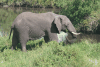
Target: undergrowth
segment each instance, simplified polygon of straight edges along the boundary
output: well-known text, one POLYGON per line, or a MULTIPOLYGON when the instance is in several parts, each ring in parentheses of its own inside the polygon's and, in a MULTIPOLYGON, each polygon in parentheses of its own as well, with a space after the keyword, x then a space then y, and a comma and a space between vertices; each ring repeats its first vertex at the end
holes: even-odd
POLYGON ((56 43, 58 42, 52 41, 48 43, 45 43, 43 39, 41 40, 29 41, 27 44, 27 52, 23 52, 21 51, 21 47, 19 43, 17 47, 15 48, 17 49, 12 51, 10 48, 11 46, 11 40, 12 39, 8 40, 8 37, 4 36, 6 37, 0 37, 0 65, 2 67, 98 67, 100 66, 99 61, 100 63, 100 43, 91 43, 91 41, 89 40, 85 40, 87 39, 80 41, 82 42, 71 44, 72 45, 68 44, 66 45, 63 43, 61 42, 60 44, 56 43))

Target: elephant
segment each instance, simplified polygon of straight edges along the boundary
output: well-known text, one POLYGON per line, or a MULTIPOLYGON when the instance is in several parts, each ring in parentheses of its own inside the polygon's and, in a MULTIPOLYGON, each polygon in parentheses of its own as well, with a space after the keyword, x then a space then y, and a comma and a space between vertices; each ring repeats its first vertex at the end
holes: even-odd
POLYGON ((14 50, 18 43, 20 43, 22 47, 22 51, 25 51, 26 53, 26 44, 29 40, 33 40, 40 39, 38 38, 44 37, 44 41, 47 43, 50 41, 55 41, 59 42, 58 41, 57 33, 60 33, 62 31, 66 32, 66 30, 67 28, 69 33, 70 32, 73 38, 76 39, 78 34, 79 34, 81 33, 77 33, 74 27, 71 22, 65 15, 61 15, 53 13, 54 12, 39 13, 25 12, 23 12, 17 16, 12 24, 10 33, 9 38, 9 40, 13 29, 12 45, 11 49, 14 50))

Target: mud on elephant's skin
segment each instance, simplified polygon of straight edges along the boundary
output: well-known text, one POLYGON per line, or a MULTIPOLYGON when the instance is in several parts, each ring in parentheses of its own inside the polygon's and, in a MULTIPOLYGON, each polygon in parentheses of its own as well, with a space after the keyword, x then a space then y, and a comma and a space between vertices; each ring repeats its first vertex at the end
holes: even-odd
MULTIPOLYGON (((50 41, 55 41, 59 42, 58 41, 57 33, 61 33, 59 32, 63 31, 65 32, 67 28, 68 30, 72 35, 74 39, 75 38, 76 38, 78 33, 76 31, 70 20, 65 16, 63 15, 59 15, 51 12, 43 13, 36 13, 28 12, 24 12, 22 13, 17 16, 12 24, 10 34, 11 35, 12 30, 13 30, 12 45, 11 49, 13 49, 11 50, 15 49, 16 45, 19 43, 20 43, 22 47, 22 51, 26 51, 26 44, 28 40, 34 40, 38 39, 42 37, 44 37, 44 39, 46 43, 50 41)), ((9 37, 10 40, 10 36, 9 37)))

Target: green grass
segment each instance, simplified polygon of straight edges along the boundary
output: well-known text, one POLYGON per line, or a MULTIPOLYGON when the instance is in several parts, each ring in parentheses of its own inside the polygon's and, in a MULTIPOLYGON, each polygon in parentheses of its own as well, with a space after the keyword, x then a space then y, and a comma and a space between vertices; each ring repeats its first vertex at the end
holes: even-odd
POLYGON ((100 43, 91 43, 91 41, 89 40, 83 40, 82 42, 71 44, 73 45, 66 45, 62 43, 58 44, 57 42, 52 41, 48 43, 45 43, 43 39, 41 40, 29 41, 27 44, 27 52, 22 52, 20 48, 21 48, 20 44, 19 43, 17 47, 15 51, 14 49, 13 51, 10 49, 11 45, 11 40, 12 39, 8 40, 8 36, 4 36, 6 37, 0 37, 0 52, 1 50, 0 55, 0 67, 98 67, 100 66, 99 62, 100 64, 100 43), (98 62, 97 64, 95 63, 98 62))

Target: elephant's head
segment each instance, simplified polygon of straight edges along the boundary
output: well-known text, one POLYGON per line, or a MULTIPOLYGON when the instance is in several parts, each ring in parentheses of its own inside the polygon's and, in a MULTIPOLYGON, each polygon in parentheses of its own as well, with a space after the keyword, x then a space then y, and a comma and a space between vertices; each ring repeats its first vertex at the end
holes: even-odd
MULTIPOLYGON (((59 33, 62 31, 66 32, 66 28, 70 34, 71 32, 72 37, 75 39, 78 37, 76 36, 80 34, 81 33, 77 33, 74 27, 71 22, 66 16, 62 15, 59 15, 55 17, 54 22, 55 23, 58 30, 58 34, 59 33)), ((72 42, 73 42, 73 41, 72 40, 72 42)))

